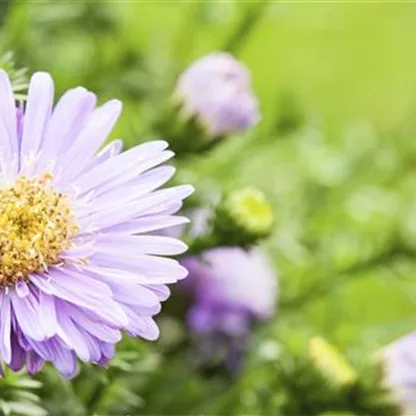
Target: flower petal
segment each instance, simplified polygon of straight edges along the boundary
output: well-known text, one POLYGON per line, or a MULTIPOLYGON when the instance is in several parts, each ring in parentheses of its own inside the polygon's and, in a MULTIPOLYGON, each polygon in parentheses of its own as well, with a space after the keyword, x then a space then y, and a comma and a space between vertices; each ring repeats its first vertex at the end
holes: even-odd
POLYGON ((146 255, 138 255, 129 252, 125 253, 119 253, 111 259, 108 252, 96 253, 91 260, 101 266, 128 272, 133 274, 137 273, 150 279, 147 283, 151 283, 155 284, 160 283, 173 283, 186 277, 189 272, 175 260, 166 258, 162 258, 146 255))
POLYGON ((65 311, 62 307, 58 307, 58 319, 59 325, 58 334, 77 354, 82 361, 89 361, 91 356, 88 345, 85 341, 83 335, 74 324, 65 311))
MULTIPOLYGON (((164 141, 155 141, 140 145, 112 158, 109 159, 88 171, 84 172, 75 180, 73 185, 82 189, 84 194, 96 189, 99 185, 104 184, 126 172, 130 172, 132 167, 136 166, 138 163, 147 161, 164 150, 169 145, 164 141)), ((174 156, 170 151, 167 156, 174 156)), ((157 164, 157 159, 155 163, 157 164)))
POLYGON ((150 232, 175 226, 184 224, 189 223, 189 219, 185 217, 178 216, 160 215, 153 215, 148 217, 140 217, 108 228, 102 231, 107 232, 111 234, 137 234, 150 232))
POLYGON ((127 330, 131 335, 135 336, 139 336, 143 338, 151 341, 156 340, 159 336, 159 329, 158 327, 152 318, 139 316, 131 308, 125 307, 126 312, 129 320, 127 330))
POLYGON ((33 75, 29 87, 27 105, 24 117, 24 123, 21 144, 21 162, 22 168, 25 173, 31 173, 34 167, 34 158, 37 154, 40 145, 42 141, 46 126, 51 114, 53 99, 54 87, 52 78, 48 73, 38 72, 33 75))
POLYGON ((11 359, 12 355, 11 348, 11 308, 10 295, 3 292, 0 292, 1 314, 0 329, 1 333, 0 342, 0 348, 1 356, 4 362, 10 364, 11 359))
POLYGON ((65 303, 64 307, 67 312, 71 317, 72 320, 87 331, 92 335, 103 341, 111 343, 115 343, 121 340, 121 335, 120 331, 110 327, 101 322, 92 319, 78 307, 69 303, 65 303))
POLYGON ((95 252, 101 252, 107 250, 109 252, 116 253, 127 250, 135 252, 139 254, 170 255, 175 255, 183 253, 187 250, 187 245, 177 239, 163 236, 144 235, 140 236, 124 235, 116 235, 106 234, 102 236, 97 236, 94 246, 95 252))
POLYGON ((27 369, 29 374, 33 376, 34 375, 38 373, 42 368, 45 362, 42 358, 41 358, 34 352, 30 351, 27 355, 27 369))
POLYGON ((46 129, 44 139, 35 172, 40 173, 45 170, 49 170, 55 173, 57 167, 56 162, 59 154, 66 151, 77 138, 88 117, 94 108, 96 103, 96 99, 94 94, 81 87, 77 87, 66 92, 59 100, 51 116, 46 129))
POLYGON ((119 205, 115 203, 91 215, 79 219, 79 223, 82 229, 86 229, 90 232, 96 231, 131 220, 136 217, 143 215, 147 215, 158 214, 171 207, 173 203, 178 202, 190 195, 193 191, 193 187, 185 185, 160 190, 142 198, 140 201, 134 201, 125 205, 123 210, 120 210, 119 205))
POLYGON ((48 338, 51 337, 57 333, 58 324, 57 323, 56 311, 54 297, 43 292, 44 291, 39 291, 39 312, 38 317, 39 321, 43 327, 44 332, 48 338))
MULTIPOLYGON (((9 78, 4 70, 0 69, 0 125, 2 125, 4 130, 0 136, 0 145, 2 152, 6 152, 7 155, 16 156, 17 158, 18 152, 17 128, 16 123, 16 107, 13 93, 9 78)), ((17 165, 15 165, 14 169, 17 169, 17 165)))
POLYGON ((65 173, 63 182, 67 183, 84 169, 87 163, 106 139, 120 115, 122 106, 120 101, 116 100, 112 100, 95 110, 87 121, 78 138, 68 150, 66 154, 60 159, 60 172, 65 173))
POLYGON ((42 341, 47 337, 43 328, 38 319, 38 315, 39 305, 38 301, 32 293, 25 297, 20 297, 15 293, 11 292, 11 298, 14 315, 20 328, 25 335, 37 341, 42 341))

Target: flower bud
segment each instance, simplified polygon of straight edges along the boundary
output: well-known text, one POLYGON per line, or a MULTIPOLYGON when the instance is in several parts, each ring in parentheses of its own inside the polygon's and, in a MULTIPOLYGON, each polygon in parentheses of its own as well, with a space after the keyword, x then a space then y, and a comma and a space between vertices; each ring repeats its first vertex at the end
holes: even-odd
POLYGON ((197 256, 187 257, 181 260, 182 265, 189 271, 189 275, 182 287, 190 295, 191 305, 187 318, 188 324, 198 343, 197 349, 204 352, 205 358, 201 357, 202 361, 212 361, 213 357, 224 362, 230 370, 237 370, 241 362, 254 323, 259 322, 272 318, 275 313, 278 294, 278 279, 265 254, 256 249, 247 251, 239 247, 218 247, 213 249, 204 251, 197 256))
POLYGON ((252 320, 263 320, 274 316, 278 287, 277 278, 265 254, 256 249, 247 251, 239 247, 219 247, 203 252, 198 256, 184 258, 182 262, 189 272, 187 284, 192 286, 197 308, 193 310, 194 314, 190 317, 194 330, 201 331, 220 330, 228 334, 246 332, 252 320))
POLYGON ((389 391, 393 401, 399 406, 403 415, 410 416, 416 414, 416 331, 406 336, 405 336, 389 345, 379 352, 378 357, 382 368, 383 376, 383 382, 385 386, 389 391))
POLYGON ((227 195, 217 207, 213 221, 213 233, 221 243, 228 245, 248 245, 256 243, 259 239, 267 237, 271 234, 274 219, 272 210, 263 193, 259 189, 248 187, 234 191, 227 195))
POLYGON ((209 138, 215 139, 244 131, 257 123, 260 118, 257 100, 251 88, 250 74, 247 68, 230 55, 222 52, 214 52, 193 63, 179 78, 174 95, 175 100, 180 103, 182 116, 187 119, 195 118, 197 123, 209 138))

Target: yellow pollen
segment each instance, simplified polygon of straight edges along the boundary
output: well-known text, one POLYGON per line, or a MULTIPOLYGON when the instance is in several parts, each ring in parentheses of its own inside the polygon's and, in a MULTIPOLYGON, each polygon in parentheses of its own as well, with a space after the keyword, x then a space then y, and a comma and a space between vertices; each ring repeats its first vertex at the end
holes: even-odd
POLYGON ((51 173, 45 173, 40 178, 30 179, 25 176, 20 176, 12 186, 0 188, 0 287, 12 285, 19 281, 26 280, 30 274, 44 270, 49 266, 60 262, 59 254, 71 246, 70 239, 79 229, 72 211, 69 198, 65 195, 56 191, 51 182, 52 177, 51 173))

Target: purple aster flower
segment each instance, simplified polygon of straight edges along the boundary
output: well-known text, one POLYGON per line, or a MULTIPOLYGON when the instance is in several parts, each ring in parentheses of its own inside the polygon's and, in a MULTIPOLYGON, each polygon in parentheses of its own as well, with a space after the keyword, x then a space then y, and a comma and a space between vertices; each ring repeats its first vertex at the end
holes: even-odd
POLYGON ((405 336, 384 348, 381 354, 384 371, 384 380, 386 385, 390 390, 396 403, 401 407, 404 415, 416 415, 416 331, 405 336))
POLYGON ((105 365, 114 354, 115 344, 121 339, 121 331, 150 340, 158 338, 158 329, 152 317, 160 311, 160 303, 169 296, 168 284, 184 278, 188 272, 176 261, 161 256, 183 253, 187 246, 173 238, 155 235, 155 231, 186 222, 185 218, 175 216, 184 198, 193 191, 189 185, 156 190, 174 175, 174 167, 158 166, 173 156, 163 140, 140 145, 121 154, 121 141, 115 141, 100 149, 121 113, 121 102, 113 100, 95 109, 96 96, 82 87, 74 88, 63 95, 52 111, 53 81, 47 73, 37 73, 31 79, 25 111, 16 107, 9 79, 4 71, 0 72, 0 302, 2 312, 0 322, 0 354, 2 361, 16 371, 26 366, 30 374, 38 373, 45 361, 51 361, 64 376, 71 377, 76 374, 77 357, 83 361, 105 365))
POLYGON ((250 73, 246 68, 229 54, 221 52, 215 52, 204 57, 193 64, 183 73, 178 81, 175 93, 175 97, 182 103, 185 116, 190 117, 194 116, 206 130, 208 135, 214 138, 241 132, 254 125, 259 121, 258 103, 251 89, 250 73))
POLYGON ((277 295, 277 279, 264 255, 257 250, 247 251, 237 247, 211 249, 204 252, 198 257, 185 258, 181 263, 189 270, 189 277, 185 285, 192 293, 194 301, 188 316, 190 326, 196 333, 210 333, 217 332, 232 336, 240 336, 247 333, 252 322, 256 320, 262 320, 272 317, 274 313, 277 295))

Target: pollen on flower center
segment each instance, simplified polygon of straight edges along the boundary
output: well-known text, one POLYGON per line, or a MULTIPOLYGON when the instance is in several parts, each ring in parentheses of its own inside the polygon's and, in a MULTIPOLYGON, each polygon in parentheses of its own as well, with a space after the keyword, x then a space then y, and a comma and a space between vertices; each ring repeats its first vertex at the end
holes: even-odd
POLYGON ((47 173, 36 179, 31 179, 25 176, 20 176, 11 186, 0 188, 0 287, 8 286, 27 279, 30 273, 45 270, 48 266, 60 262, 59 254, 64 250, 70 247, 70 238, 78 229, 71 207, 69 198, 65 195, 56 191, 51 182, 52 176, 47 173))

